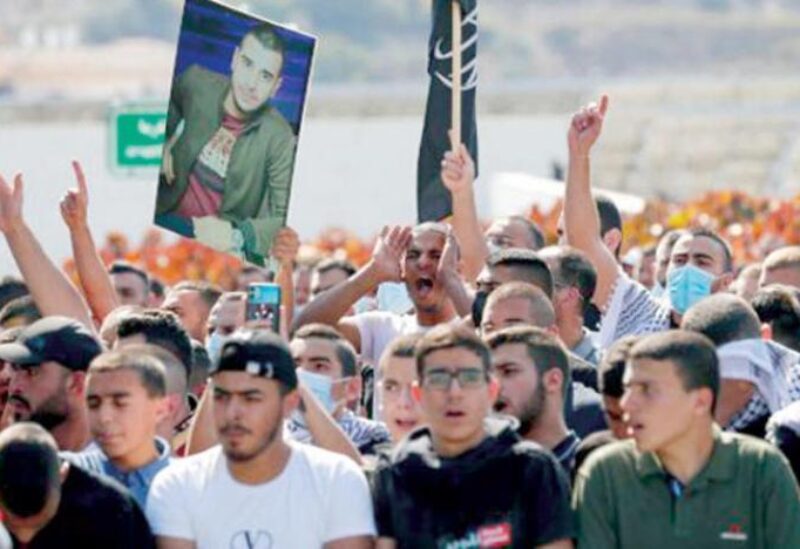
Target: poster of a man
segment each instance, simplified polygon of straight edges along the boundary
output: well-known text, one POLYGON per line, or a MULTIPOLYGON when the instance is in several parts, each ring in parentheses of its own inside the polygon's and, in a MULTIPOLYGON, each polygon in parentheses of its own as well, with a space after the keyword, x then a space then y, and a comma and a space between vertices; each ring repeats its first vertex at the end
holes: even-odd
POLYGON ((183 15, 167 122, 167 134, 160 173, 155 218, 157 224, 217 249, 263 266, 275 234, 286 222, 296 150, 315 42, 313 37, 238 11, 212 0, 188 0, 183 15))

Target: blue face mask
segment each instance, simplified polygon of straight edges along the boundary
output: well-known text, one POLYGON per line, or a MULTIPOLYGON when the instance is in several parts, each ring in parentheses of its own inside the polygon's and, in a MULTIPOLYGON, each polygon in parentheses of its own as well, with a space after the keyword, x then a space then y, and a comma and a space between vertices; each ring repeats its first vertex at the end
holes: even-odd
POLYGON ((304 385, 317 399, 326 411, 332 414, 336 406, 333 399, 332 392, 333 380, 327 376, 307 371, 299 367, 296 371, 300 383, 304 385))
POLYGON ((682 315, 693 305, 711 294, 711 288, 715 279, 713 275, 693 265, 688 264, 671 271, 668 276, 667 287, 672 308, 678 313, 682 315))
POLYGON ((215 332, 206 338, 205 346, 212 364, 216 364, 219 359, 222 347, 229 337, 223 336, 218 332, 215 332))

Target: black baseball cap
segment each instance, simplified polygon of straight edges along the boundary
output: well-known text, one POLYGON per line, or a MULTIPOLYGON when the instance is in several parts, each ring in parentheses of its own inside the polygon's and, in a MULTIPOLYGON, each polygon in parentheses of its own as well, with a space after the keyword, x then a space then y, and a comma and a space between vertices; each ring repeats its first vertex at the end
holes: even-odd
POLYGON ((211 375, 224 371, 240 371, 282 382, 291 390, 296 388, 298 382, 294 362, 288 346, 281 337, 271 332, 260 330, 246 330, 236 332, 223 344, 219 357, 212 366, 211 375))
POLYGON ((36 365, 53 360, 71 371, 86 371, 94 358, 102 352, 102 347, 98 339, 82 324, 71 318, 60 316, 49 316, 35 322, 22 330, 15 341, 10 343, 0 344, 0 359, 21 366, 36 365))

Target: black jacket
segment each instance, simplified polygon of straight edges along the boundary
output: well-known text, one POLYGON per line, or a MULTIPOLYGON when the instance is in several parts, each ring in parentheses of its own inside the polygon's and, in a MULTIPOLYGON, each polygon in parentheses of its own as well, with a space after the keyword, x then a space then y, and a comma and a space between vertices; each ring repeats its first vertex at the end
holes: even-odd
POLYGON ((569 501, 569 488, 566 476, 553 456, 534 443, 521 440, 512 423, 499 419, 487 419, 488 436, 478 446, 454 458, 441 458, 433 451, 429 429, 424 427, 414 432, 398 446, 392 454, 380 464, 373 481, 373 489, 378 536, 395 539, 399 547, 429 548, 456 546, 460 543, 483 542, 487 546, 530 547, 574 536, 574 530, 569 501), (492 540, 496 545, 489 545, 486 540, 492 540))

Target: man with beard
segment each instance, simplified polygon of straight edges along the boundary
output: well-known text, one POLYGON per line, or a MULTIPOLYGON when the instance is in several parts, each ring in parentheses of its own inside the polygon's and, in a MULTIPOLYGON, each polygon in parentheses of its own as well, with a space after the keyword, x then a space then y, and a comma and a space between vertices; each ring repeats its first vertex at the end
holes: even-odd
POLYGON ((319 295, 305 307, 295 320, 295 328, 314 322, 332 325, 350 341, 365 362, 376 363, 387 345, 397 336, 424 332, 436 325, 456 319, 456 313, 446 291, 440 272, 439 259, 455 245, 446 224, 427 222, 413 228, 397 226, 384 227, 375 245, 371 259, 349 279, 319 295), (404 315, 380 311, 372 311, 349 316, 344 316, 358 299, 374 290, 382 283, 404 281, 415 310, 404 315))
POLYGON ((241 331, 225 342, 212 374, 212 385, 214 422, 221 444, 172 464, 158 475, 152 484, 147 504, 147 513, 161 549, 181 549, 197 547, 289 547, 364 548, 372 546, 375 530, 366 478, 357 466, 345 457, 311 446, 283 440, 283 423, 299 403, 295 365, 287 346, 277 335, 265 332, 241 331))
POLYGON ((539 328, 522 326, 505 329, 492 333, 487 342, 492 352, 493 373, 501 386, 494 410, 515 416, 520 422, 519 433, 524 438, 538 443, 553 453, 567 474, 571 475, 574 464, 576 450, 580 440, 573 430, 568 430, 564 417, 564 403, 570 374, 566 352, 562 344, 552 335, 539 328))
POLYGON ((90 443, 90 437, 84 395, 85 374, 90 362, 102 351, 99 340, 77 321, 64 317, 47 317, 25 328, 19 335, 16 341, 0 345, 0 359, 11 363, 12 371, 9 387, 8 408, 13 422, 30 421, 40 424, 52 434, 61 450, 80 451, 90 443))

